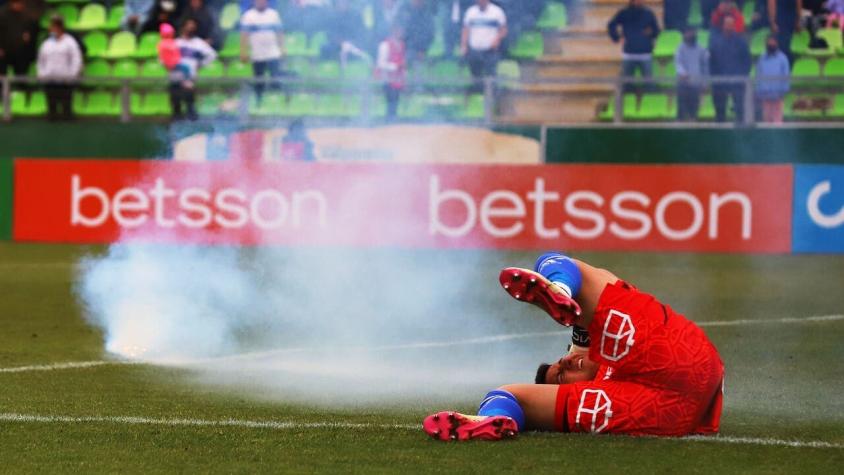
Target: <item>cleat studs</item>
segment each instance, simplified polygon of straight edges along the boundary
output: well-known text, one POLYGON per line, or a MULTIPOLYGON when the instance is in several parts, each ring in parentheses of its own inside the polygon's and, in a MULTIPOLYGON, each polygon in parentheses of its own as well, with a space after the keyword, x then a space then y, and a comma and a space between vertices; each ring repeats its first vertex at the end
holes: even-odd
POLYGON ((507 290, 510 288, 510 284, 509 283, 505 283, 504 285, 503 283, 503 287, 506 291, 507 290))
POLYGON ((521 278, 521 274, 517 272, 512 274, 512 280, 515 281, 519 281, 521 278))
POLYGON ((457 440, 457 435, 455 434, 451 434, 449 438, 451 439, 449 440, 457 440))
POLYGON ((516 293, 512 296, 516 299, 521 299, 521 295, 520 293, 516 293))
POLYGON ((535 277, 532 277, 529 282, 532 284, 536 284, 537 280, 535 277))

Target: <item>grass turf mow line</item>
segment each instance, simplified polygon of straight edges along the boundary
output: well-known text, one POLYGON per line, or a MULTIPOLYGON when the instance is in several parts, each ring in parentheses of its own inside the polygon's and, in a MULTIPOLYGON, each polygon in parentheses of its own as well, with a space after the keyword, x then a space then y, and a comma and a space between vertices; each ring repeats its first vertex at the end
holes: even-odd
MULTIPOLYGON (((452 341, 424 342, 373 347, 348 347, 346 351, 385 351, 433 348, 493 343, 521 339, 542 337, 563 336, 569 334, 570 330, 565 331, 520 333, 497 335, 452 341)), ((844 315, 840 314, 813 316, 798 318, 790 317, 766 320, 750 319, 710 321, 696 323, 701 327, 715 327, 749 325, 808 323, 819 323, 844 320, 844 315)), ((69 369, 80 369, 108 365, 138 365, 146 363, 138 361, 104 361, 70 362, 42 365, 33 365, 17 367, 0 368, 0 373, 16 373, 36 371, 49 371, 69 369)), ((257 352, 250 352, 228 356, 182 361, 175 364, 198 365, 212 362, 246 360, 256 358, 263 358, 277 355, 322 350, 321 348, 288 348, 257 352)), ((156 364, 153 360, 148 364, 156 364)))
MULTIPOLYGON (((82 417, 64 416, 50 416, 10 413, 0 413, 0 421, 19 423, 58 423, 73 424, 96 423, 131 425, 155 425, 175 427, 234 427, 255 429, 288 430, 339 429, 364 430, 370 429, 381 430, 420 430, 422 425, 404 424, 354 423, 330 421, 312 422, 278 421, 261 421, 232 419, 214 420, 190 419, 171 419, 125 416, 86 416, 82 417)), ((779 446, 801 448, 844 449, 844 444, 839 444, 821 441, 810 441, 721 436, 689 436, 673 438, 641 437, 645 439, 703 442, 750 445, 779 446)))

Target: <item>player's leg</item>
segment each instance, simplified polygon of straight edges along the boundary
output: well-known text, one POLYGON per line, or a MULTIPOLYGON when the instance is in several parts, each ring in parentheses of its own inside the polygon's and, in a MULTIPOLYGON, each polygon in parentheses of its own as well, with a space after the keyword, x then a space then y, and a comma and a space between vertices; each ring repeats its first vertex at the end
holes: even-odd
POLYGON ((535 304, 544 310, 557 322, 567 326, 574 324, 586 328, 590 323, 601 294, 606 286, 615 282, 619 279, 610 272, 595 267, 560 253, 553 252, 544 254, 538 258, 532 270, 516 268, 508 268, 501 271, 500 282, 509 294, 518 300, 535 304))

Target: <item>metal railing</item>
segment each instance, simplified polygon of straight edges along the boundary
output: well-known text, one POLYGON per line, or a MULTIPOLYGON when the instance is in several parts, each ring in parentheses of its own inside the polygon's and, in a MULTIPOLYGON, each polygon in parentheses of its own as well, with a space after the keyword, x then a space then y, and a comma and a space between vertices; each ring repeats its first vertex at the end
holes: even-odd
MULTIPOLYGON (((507 94, 529 94, 536 86, 605 85, 608 92, 590 94, 607 97, 612 104, 613 115, 611 121, 615 125, 627 125, 624 95, 631 92, 639 96, 651 93, 661 93, 675 98, 678 84, 676 77, 629 78, 583 77, 518 81, 491 77, 480 81, 466 80, 445 82, 441 79, 416 78, 408 81, 402 92, 402 98, 415 94, 452 97, 470 93, 483 94, 483 117, 456 119, 445 113, 435 112, 420 119, 426 121, 473 122, 488 125, 508 123, 496 114, 501 97, 507 94)), ((354 121, 368 123, 380 120, 374 109, 376 97, 382 95, 383 83, 373 80, 304 79, 293 77, 267 78, 220 78, 199 78, 196 85, 198 94, 223 91, 238 101, 237 112, 222 114, 225 118, 244 123, 257 120, 250 110, 254 100, 254 87, 260 84, 270 91, 280 92, 287 95, 303 92, 317 95, 340 94, 347 96, 360 96, 362 113, 354 121)), ((98 77, 80 79, 74 82, 78 91, 106 89, 119 94, 120 120, 125 123, 133 120, 131 98, 133 92, 165 91, 169 83, 165 78, 132 78, 98 77)), ((756 123, 756 89, 758 78, 743 76, 713 76, 699 79, 700 91, 702 95, 718 85, 737 85, 743 90, 744 114, 741 125, 752 126, 756 123)), ((832 97, 844 93, 844 79, 833 77, 766 77, 765 81, 790 81, 792 94, 825 95, 832 97)), ((18 86, 31 91, 43 84, 35 77, 0 77, 0 90, 2 94, 2 116, 5 121, 12 120, 11 100, 12 92, 18 86)), ((279 120, 283 115, 263 114, 263 120, 279 120)), ((669 117, 660 122, 674 122, 669 117)))

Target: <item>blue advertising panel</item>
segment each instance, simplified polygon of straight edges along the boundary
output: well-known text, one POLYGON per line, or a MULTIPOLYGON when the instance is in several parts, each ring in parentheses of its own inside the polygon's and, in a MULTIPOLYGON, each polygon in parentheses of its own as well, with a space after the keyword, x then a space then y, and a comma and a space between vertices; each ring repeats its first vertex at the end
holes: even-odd
POLYGON ((838 253, 844 252, 844 166, 798 165, 795 168, 793 204, 793 252, 838 253))

